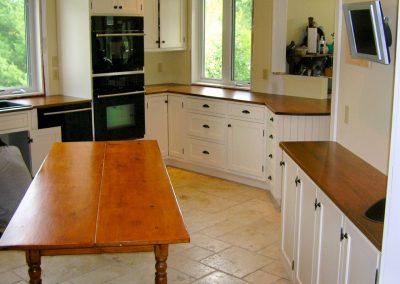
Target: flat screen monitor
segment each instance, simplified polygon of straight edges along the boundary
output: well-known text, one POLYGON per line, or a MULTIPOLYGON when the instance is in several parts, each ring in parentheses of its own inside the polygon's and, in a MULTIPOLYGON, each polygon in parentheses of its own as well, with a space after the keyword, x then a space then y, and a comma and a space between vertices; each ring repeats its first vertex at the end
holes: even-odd
POLYGON ((390 56, 388 48, 391 43, 391 36, 390 31, 384 19, 381 7, 380 0, 366 2, 345 4, 343 6, 344 14, 352 57, 359 58, 386 64, 390 64, 390 56))

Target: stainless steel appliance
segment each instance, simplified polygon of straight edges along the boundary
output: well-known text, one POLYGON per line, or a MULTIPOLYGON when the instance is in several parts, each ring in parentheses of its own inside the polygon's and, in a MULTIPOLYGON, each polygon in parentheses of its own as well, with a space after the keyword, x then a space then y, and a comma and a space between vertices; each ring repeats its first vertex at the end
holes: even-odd
POLYGON ((144 138, 145 129, 144 98, 144 46, 143 17, 93 16, 91 20, 92 32, 92 73, 94 121, 95 129, 95 140, 99 141, 108 140, 118 140, 144 138))

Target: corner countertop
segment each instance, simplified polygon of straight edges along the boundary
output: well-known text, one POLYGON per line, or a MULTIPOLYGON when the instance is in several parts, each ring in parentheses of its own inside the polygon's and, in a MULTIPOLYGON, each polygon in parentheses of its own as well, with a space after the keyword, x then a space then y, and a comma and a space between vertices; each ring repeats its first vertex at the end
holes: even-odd
POLYGON ((386 196, 387 177, 376 169, 336 142, 281 142, 280 146, 314 182, 336 205, 359 230, 380 250, 382 246, 383 228, 383 223, 371 221, 364 216, 365 211, 376 202, 386 196))
POLYGON ((32 105, 33 108, 38 108, 55 106, 59 106, 71 104, 83 103, 87 102, 91 102, 91 99, 86 99, 68 96, 60 95, 53 95, 51 96, 46 96, 28 97, 24 98, 14 99, 12 101, 19 103, 27 104, 32 105))
POLYGON ((146 91, 147 95, 157 94, 167 92, 187 95, 198 96, 206 98, 218 99, 264 105, 270 109, 274 113, 280 115, 316 115, 325 116, 330 115, 330 99, 312 99, 296 97, 253 92, 244 90, 239 90, 193 85, 184 85, 166 84, 164 85, 152 85, 146 86, 146 91))

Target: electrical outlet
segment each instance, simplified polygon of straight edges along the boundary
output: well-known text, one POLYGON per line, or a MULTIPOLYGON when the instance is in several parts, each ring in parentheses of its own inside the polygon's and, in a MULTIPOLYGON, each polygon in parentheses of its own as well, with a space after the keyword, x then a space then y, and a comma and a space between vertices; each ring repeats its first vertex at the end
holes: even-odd
POLYGON ((160 61, 160 63, 158 63, 157 68, 158 72, 160 72, 160 74, 163 70, 163 65, 160 61))
POLYGON ((349 124, 349 106, 347 105, 345 105, 344 118, 344 122, 345 124, 349 124))
POLYGON ((268 78, 268 70, 267 69, 263 69, 262 72, 262 78, 265 80, 269 79, 268 78))

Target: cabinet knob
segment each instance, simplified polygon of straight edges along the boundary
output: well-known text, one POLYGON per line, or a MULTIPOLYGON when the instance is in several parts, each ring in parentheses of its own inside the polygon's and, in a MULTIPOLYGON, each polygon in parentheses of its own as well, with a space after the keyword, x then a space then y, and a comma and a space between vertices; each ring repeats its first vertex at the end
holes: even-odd
POLYGON ((299 186, 297 185, 301 183, 301 181, 299 177, 298 177, 296 177, 295 182, 296 187, 299 186))
POLYGON ((268 176, 268 180, 272 181, 272 176, 268 176))
POLYGON ((245 114, 250 114, 250 111, 246 110, 243 110, 242 113, 245 114))
POLYGON ((162 43, 165 43, 165 41, 162 41, 162 43))
POLYGON ((315 199, 315 201, 314 206, 316 211, 318 207, 321 208, 321 203, 317 201, 319 200, 315 199))
POLYGON ((269 134, 269 138, 272 139, 275 137, 271 134, 270 136, 269 134))
POLYGON ((122 6, 117 7, 120 9, 121 9, 124 7, 122 6))
POLYGON ((27 139, 28 141, 26 142, 30 143, 28 144, 33 143, 33 139, 31 137, 27 137, 27 139))
POLYGON ((210 153, 208 151, 204 150, 202 153, 206 155, 209 155, 210 153))
POLYGON ((206 129, 210 128, 210 126, 206 124, 205 125, 204 123, 203 128, 208 128, 206 129))
POLYGON ((156 43, 160 43, 160 41, 158 40, 156 41, 154 42, 156 43))
POLYGON ((343 241, 344 239, 348 239, 348 234, 343 232, 343 228, 341 228, 340 239, 340 241, 343 241))
POLYGON ((273 116, 272 118, 271 116, 270 121, 273 122, 274 120, 273 116))
POLYGON ((201 107, 205 108, 209 108, 211 107, 207 104, 205 104, 201 107))
POLYGON ((119 7, 115 5, 115 6, 112 7, 115 9, 117 9, 119 7))
POLYGON ((230 124, 228 124, 228 127, 232 127, 232 125, 230 124))
POLYGON ((273 157, 272 153, 271 155, 270 153, 268 157, 272 159, 273 157))
POLYGON ((281 161, 280 164, 281 168, 283 166, 285 166, 285 162, 283 161, 281 161))

